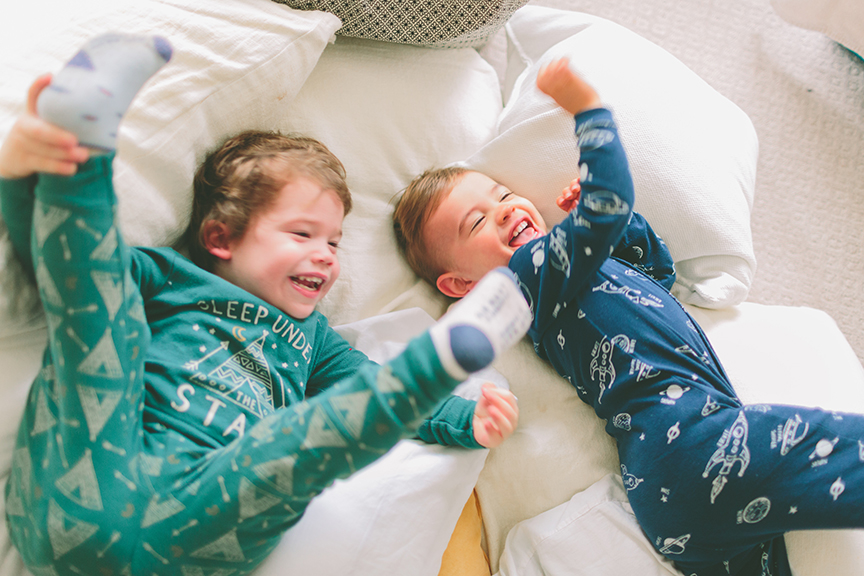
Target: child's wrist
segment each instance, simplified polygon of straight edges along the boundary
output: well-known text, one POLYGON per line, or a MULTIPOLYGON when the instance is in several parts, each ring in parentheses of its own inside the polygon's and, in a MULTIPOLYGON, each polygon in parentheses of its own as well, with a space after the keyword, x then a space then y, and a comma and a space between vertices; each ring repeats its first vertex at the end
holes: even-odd
POLYGON ((114 192, 112 180, 113 174, 112 166, 113 154, 92 157, 83 164, 79 165, 78 170, 74 175, 68 176, 49 174, 42 174, 38 175, 40 185, 36 187, 36 195, 40 200, 49 204, 59 206, 68 205, 96 207, 100 206, 113 207, 116 203, 116 196, 114 192))

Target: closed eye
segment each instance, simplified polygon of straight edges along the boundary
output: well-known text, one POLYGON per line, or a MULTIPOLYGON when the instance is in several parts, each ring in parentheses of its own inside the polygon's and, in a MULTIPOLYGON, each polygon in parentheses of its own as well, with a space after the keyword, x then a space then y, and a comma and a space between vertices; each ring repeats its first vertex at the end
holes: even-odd
POLYGON ((499 201, 503 202, 504 201, 508 199, 509 197, 513 195, 513 193, 509 191, 506 191, 501 197, 499 201))
POLYGON ((485 216, 479 216, 475 221, 471 228, 470 232, 474 232, 477 227, 482 223, 485 218, 485 216))

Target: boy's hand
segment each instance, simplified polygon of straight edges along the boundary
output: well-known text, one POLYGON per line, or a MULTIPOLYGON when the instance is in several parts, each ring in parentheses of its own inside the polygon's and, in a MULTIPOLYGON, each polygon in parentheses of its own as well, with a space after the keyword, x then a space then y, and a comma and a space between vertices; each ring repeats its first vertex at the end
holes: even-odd
POLYGON ((482 396, 477 402, 473 419, 473 427, 475 440, 481 445, 487 448, 494 448, 498 446, 512 434, 518 422, 519 411, 516 397, 507 390, 501 389, 490 383, 482 385, 482 396))
POLYGON ((51 75, 43 75, 35 80, 28 91, 27 110, 17 120, 0 148, 0 177, 10 179, 23 178, 39 172, 67 175, 74 174, 77 169, 77 164, 87 160, 89 153, 87 149, 78 145, 78 141, 75 135, 48 123, 38 117, 36 111, 36 101, 42 90, 51 83, 51 75))
POLYGON ((601 106, 600 98, 596 91, 569 68, 569 62, 565 57, 548 63, 540 69, 537 79, 537 85, 540 90, 554 99, 558 105, 574 116, 583 111, 601 106))
POLYGON ((556 200, 556 204, 564 211, 569 213, 571 211, 578 205, 581 193, 581 186, 580 179, 577 177, 570 182, 569 186, 565 187, 559 196, 556 200))

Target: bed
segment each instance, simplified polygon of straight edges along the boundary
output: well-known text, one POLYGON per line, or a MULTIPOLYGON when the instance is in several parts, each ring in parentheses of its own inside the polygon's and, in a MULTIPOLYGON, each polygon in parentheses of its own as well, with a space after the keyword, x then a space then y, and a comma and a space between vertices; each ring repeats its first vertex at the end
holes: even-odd
MULTIPOLYGON (((302 132, 322 140, 344 161, 356 207, 346 220, 341 278, 320 308, 352 343, 382 360, 441 315, 448 305, 408 269, 398 255, 388 222, 393 198, 416 173, 457 162, 483 171, 536 202, 549 222, 562 218, 552 200, 578 170, 570 118, 537 93, 532 84, 541 62, 567 55, 615 113, 635 177, 637 206, 670 247, 680 276, 673 291, 705 328, 744 401, 793 403, 864 412, 864 369, 831 317, 815 309, 745 303, 756 269, 750 224, 758 148, 757 134, 748 116, 663 49, 613 22, 581 13, 499 2, 507 16, 474 29, 468 41, 443 49, 336 34, 346 24, 332 13, 298 10, 267 0, 224 0, 204 6, 191 0, 88 0, 77 3, 41 0, 21 5, 0 31, 3 83, 0 89, 0 140, 21 111, 27 86, 38 73, 57 70, 84 40, 104 30, 162 34, 175 45, 175 58, 146 85, 123 122, 115 167, 121 226, 130 245, 173 245, 179 237, 190 209, 192 172, 205 153, 229 134, 249 128, 302 132), (474 48, 506 21, 507 54, 502 75, 474 48)), ((378 462, 322 494, 256 574, 260 576, 362 574, 426 575, 445 574, 678 574, 642 536, 628 506, 614 447, 595 414, 523 342, 478 378, 470 380, 457 392, 471 397, 483 379, 510 387, 521 401, 519 430, 498 450, 465 451, 404 441, 378 462)), ((5 400, 0 410, 0 485, 6 485, 20 413, 45 343, 44 319, 11 253, 3 227, 0 252, 0 384, 5 400)), ((861 531, 799 532, 787 537, 793 569, 799 576, 864 573, 864 535, 861 531)), ((2 525, 0 529, 0 575, 27 575, 2 525)))

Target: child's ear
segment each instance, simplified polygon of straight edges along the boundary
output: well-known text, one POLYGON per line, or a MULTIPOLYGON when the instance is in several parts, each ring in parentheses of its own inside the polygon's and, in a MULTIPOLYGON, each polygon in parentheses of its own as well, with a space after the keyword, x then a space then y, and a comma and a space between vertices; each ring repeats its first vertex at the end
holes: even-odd
POLYGON ((215 257, 222 260, 229 260, 232 252, 230 240, 231 236, 230 231, 225 223, 214 220, 209 220, 203 224, 202 241, 206 250, 215 257))
POLYGON ((462 298, 472 289, 476 282, 459 276, 454 273, 444 273, 436 280, 436 285, 440 292, 452 298, 462 298))

